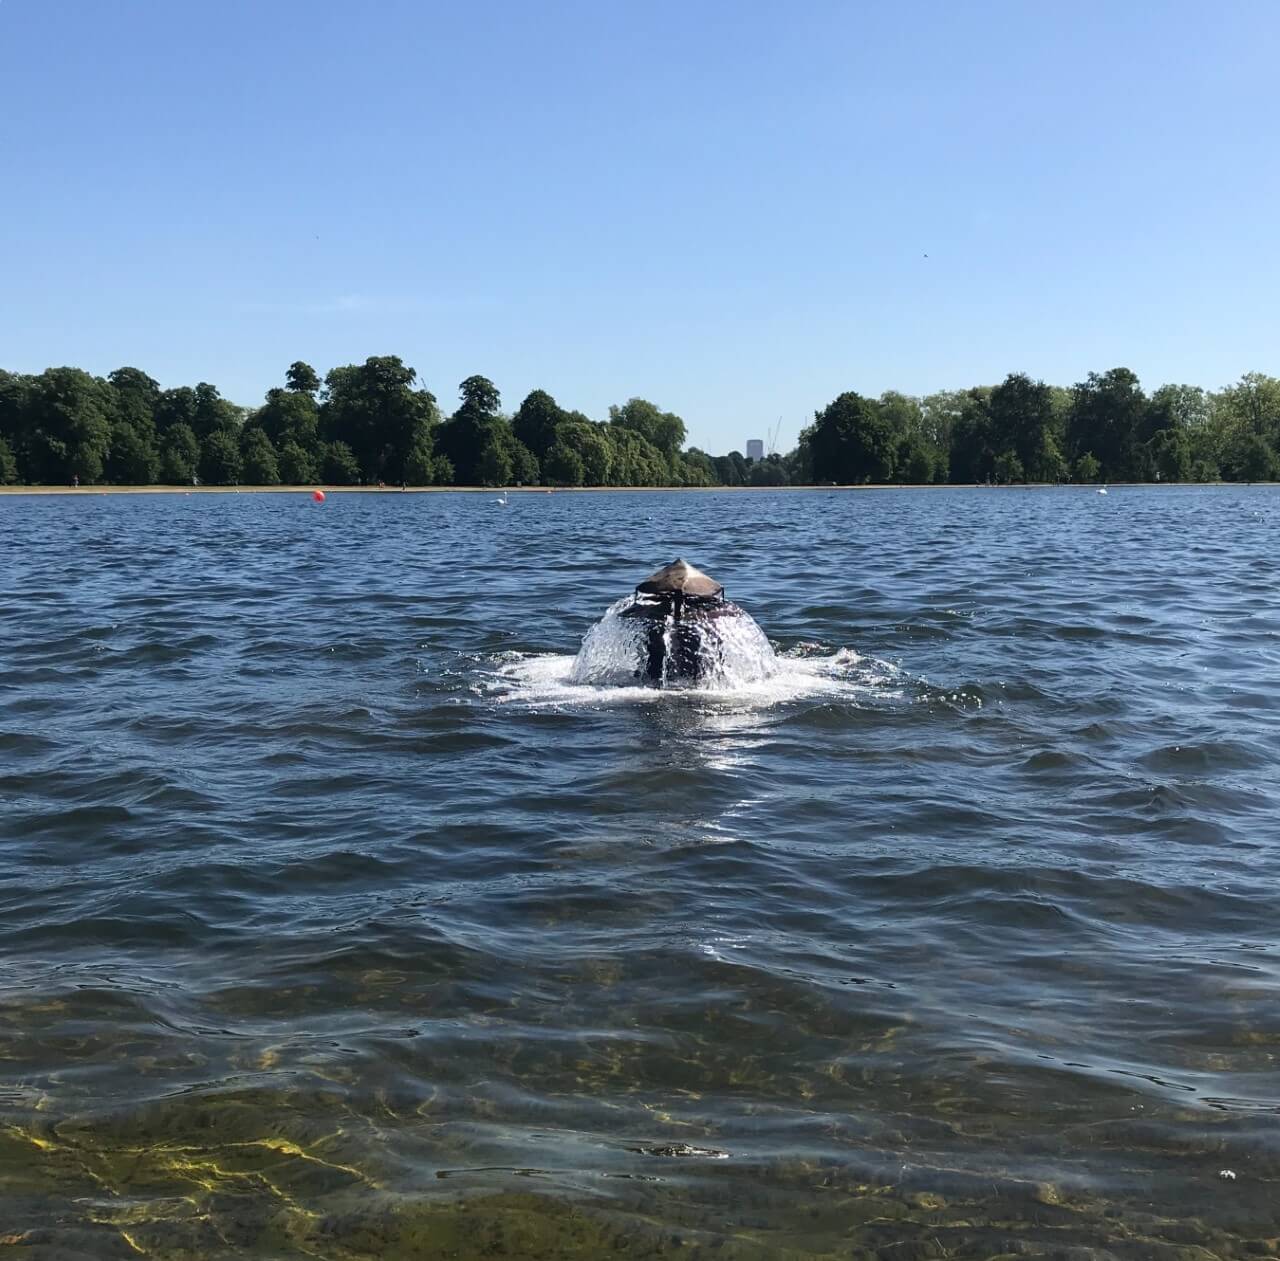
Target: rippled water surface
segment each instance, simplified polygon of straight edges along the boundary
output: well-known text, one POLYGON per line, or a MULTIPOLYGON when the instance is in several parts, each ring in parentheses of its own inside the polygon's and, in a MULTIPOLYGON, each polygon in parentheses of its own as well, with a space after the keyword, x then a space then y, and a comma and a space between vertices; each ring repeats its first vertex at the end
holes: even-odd
POLYGON ((0 496, 0 1256, 53 1258, 742 1257, 1238 1257, 1274 1252, 1280 1231, 1279 684, 1278 489, 1113 489, 1107 498, 1086 490, 515 495, 337 494, 320 506, 297 494, 0 496), (609 604, 677 554, 709 570, 768 632, 783 668, 758 686, 701 695, 575 685, 569 669, 581 638, 609 604))

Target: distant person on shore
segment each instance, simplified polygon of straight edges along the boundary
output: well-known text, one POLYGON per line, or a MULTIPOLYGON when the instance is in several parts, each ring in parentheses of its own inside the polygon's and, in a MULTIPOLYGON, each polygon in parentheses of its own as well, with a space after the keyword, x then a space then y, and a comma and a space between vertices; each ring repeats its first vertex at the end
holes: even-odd
POLYGON ((73 489, 79 489, 79 480, 78 473, 74 474, 73 473, 72 486, 73 489))

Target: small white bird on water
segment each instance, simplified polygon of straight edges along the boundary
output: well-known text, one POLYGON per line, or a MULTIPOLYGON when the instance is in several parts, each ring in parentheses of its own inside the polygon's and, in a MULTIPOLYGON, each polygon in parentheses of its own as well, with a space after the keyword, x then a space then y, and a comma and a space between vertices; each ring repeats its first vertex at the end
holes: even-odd
POLYGON ((504 493, 494 500, 495 503, 501 506, 507 506, 508 502, 506 492, 502 492, 504 493))
POLYGON ((1108 493, 1106 487, 1100 487, 1097 492, 1097 493, 1101 495, 1105 495, 1108 493))

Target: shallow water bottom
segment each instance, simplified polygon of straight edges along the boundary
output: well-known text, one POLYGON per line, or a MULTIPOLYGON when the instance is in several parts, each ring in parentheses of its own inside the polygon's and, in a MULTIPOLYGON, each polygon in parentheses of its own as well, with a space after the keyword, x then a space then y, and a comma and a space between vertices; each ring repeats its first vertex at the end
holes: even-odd
POLYGON ((383 1115, 356 1117, 331 1100, 339 1124, 323 1125, 323 1091, 315 1088, 175 1100, 115 1118, 75 1118, 6 1128, 0 1134, 0 1185, 5 1185, 0 1255, 67 1260, 146 1256, 162 1261, 243 1257, 352 1259, 674 1257, 855 1259, 1044 1257, 1068 1261, 1113 1258, 1193 1261, 1278 1254, 1280 1168, 1238 1118, 1191 1131, 1192 1116, 1115 1124, 1010 1151, 982 1120, 951 1127, 928 1143, 870 1146, 845 1158, 754 1158, 692 1143, 620 1144, 582 1133, 573 1138, 600 1156, 580 1168, 474 1165, 479 1127, 432 1119, 429 1105, 408 1117, 383 1099, 383 1115), (985 1147, 987 1168, 947 1163, 946 1140, 985 1147), (1064 1148, 1075 1156, 1076 1174, 1059 1182, 1036 1178, 1037 1169, 1063 1164, 1064 1148), (406 1137, 417 1119, 417 1186, 405 1173, 406 1137), (1218 1168, 1228 1149, 1250 1162, 1237 1173, 1218 1168), (1088 1174, 1090 1145, 1096 1152, 1096 1186, 1088 1174))

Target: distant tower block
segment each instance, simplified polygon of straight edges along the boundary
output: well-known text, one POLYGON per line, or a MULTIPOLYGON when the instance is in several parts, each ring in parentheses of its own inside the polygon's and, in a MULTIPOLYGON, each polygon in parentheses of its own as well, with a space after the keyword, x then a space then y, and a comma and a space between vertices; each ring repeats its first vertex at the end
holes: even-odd
POLYGON ((764 445, 763 440, 757 439, 752 439, 747 441, 746 448, 746 458, 755 461, 761 461, 764 457, 764 445))

